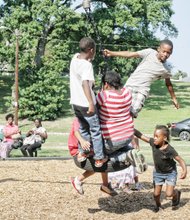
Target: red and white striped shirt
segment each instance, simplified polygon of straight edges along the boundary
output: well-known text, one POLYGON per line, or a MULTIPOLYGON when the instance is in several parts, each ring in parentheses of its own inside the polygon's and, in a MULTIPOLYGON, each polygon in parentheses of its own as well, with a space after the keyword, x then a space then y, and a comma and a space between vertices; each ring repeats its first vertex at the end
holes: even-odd
POLYGON ((113 141, 117 141, 124 140, 128 138, 131 138, 134 133, 134 126, 133 119, 130 113, 130 111, 132 100, 131 92, 126 88, 122 88, 119 92, 115 90, 105 90, 98 93, 97 98, 97 103, 98 103, 100 107, 99 112, 101 128, 104 139, 110 139, 113 141))

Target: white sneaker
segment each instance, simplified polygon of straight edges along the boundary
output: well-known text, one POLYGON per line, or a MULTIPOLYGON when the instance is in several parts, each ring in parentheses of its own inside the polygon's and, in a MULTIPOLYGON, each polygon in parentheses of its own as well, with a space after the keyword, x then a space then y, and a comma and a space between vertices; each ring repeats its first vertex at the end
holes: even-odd
POLYGON ((127 155, 128 158, 126 159, 129 159, 132 165, 135 166, 137 172, 141 174, 143 172, 144 172, 143 164, 142 161, 142 157, 138 155, 138 151, 135 149, 133 149, 129 151, 127 155))
POLYGON ((79 181, 77 177, 73 178, 72 176, 71 178, 71 183, 77 192, 81 195, 85 194, 84 193, 82 185, 82 182, 79 181))

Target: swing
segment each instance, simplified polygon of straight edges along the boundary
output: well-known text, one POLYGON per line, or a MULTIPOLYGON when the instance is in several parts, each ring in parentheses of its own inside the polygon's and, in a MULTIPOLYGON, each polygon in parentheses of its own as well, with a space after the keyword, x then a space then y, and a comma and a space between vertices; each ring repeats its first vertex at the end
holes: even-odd
POLYGON ((80 163, 77 159, 77 156, 74 156, 73 158, 76 166, 80 168, 88 171, 99 172, 114 172, 122 170, 127 168, 131 165, 129 161, 128 163, 122 162, 113 162, 109 160, 103 164, 103 166, 99 168, 95 167, 95 161, 92 156, 87 158, 86 160, 80 163))

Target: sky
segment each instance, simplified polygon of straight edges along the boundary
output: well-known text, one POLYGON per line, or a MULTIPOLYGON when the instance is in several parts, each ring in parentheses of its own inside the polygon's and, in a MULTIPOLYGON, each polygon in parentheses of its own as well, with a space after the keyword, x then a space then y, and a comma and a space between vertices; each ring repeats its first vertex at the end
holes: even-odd
MULTIPOLYGON (((189 77, 190 75, 190 60, 189 56, 190 46, 190 28, 189 24, 190 18, 190 11, 189 13, 190 5, 190 1, 188 0, 173 0, 173 5, 172 9, 173 9, 175 13, 172 17, 172 21, 175 25, 178 30, 178 34, 177 38, 171 38, 172 42, 173 40, 174 48, 173 53, 170 57, 168 61, 171 62, 174 67, 173 72, 180 70, 187 73, 189 77)), ((76 5, 80 4, 84 1, 82 0, 77 0, 76 5)), ((0 0, 0 3, 2 3, 2 0, 0 0)), ((165 38, 160 36, 160 37, 162 38, 160 39, 165 38)))
POLYGON ((172 9, 173 9, 175 13, 172 17, 172 21, 175 25, 178 30, 178 34, 177 38, 170 38, 173 42, 174 46, 173 54, 170 56, 169 60, 172 64, 174 66, 174 70, 180 70, 186 72, 190 78, 190 59, 189 55, 190 47, 190 23, 189 25, 190 19, 190 10, 189 12, 190 6, 190 1, 188 0, 173 0, 173 5, 172 9))

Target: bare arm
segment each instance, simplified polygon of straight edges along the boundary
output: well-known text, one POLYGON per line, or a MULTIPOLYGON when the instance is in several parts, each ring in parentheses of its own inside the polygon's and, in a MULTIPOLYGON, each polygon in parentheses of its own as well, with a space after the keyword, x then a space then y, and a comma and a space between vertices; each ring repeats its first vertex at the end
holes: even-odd
POLYGON ((149 143, 150 142, 150 138, 144 135, 139 131, 135 129, 134 130, 134 135, 145 142, 149 143))
POLYGON ((136 58, 140 57, 138 53, 137 52, 127 51, 112 51, 105 49, 103 53, 104 53, 105 56, 110 57, 115 57, 113 56, 128 58, 136 58))
POLYGON ((93 114, 95 111, 94 105, 90 89, 89 82, 88 80, 84 80, 82 83, 83 90, 87 99, 89 103, 89 108, 87 113, 89 114, 93 114))
POLYGON ((40 135, 42 139, 47 139, 47 132, 41 133, 43 132, 39 132, 39 136, 40 135))
POLYGON ((187 172, 187 168, 185 163, 183 159, 179 156, 179 155, 174 158, 177 162, 178 162, 182 169, 182 170, 181 174, 180 179, 182 179, 186 178, 187 172))
POLYGON ((174 92, 172 82, 171 84, 170 78, 166 78, 165 81, 166 86, 169 92, 172 99, 174 105, 176 109, 179 109, 179 103, 178 103, 174 92))
POLYGON ((77 139, 79 142, 83 150, 89 150, 90 148, 90 142, 86 141, 81 135, 79 131, 75 131, 74 134, 77 139))

